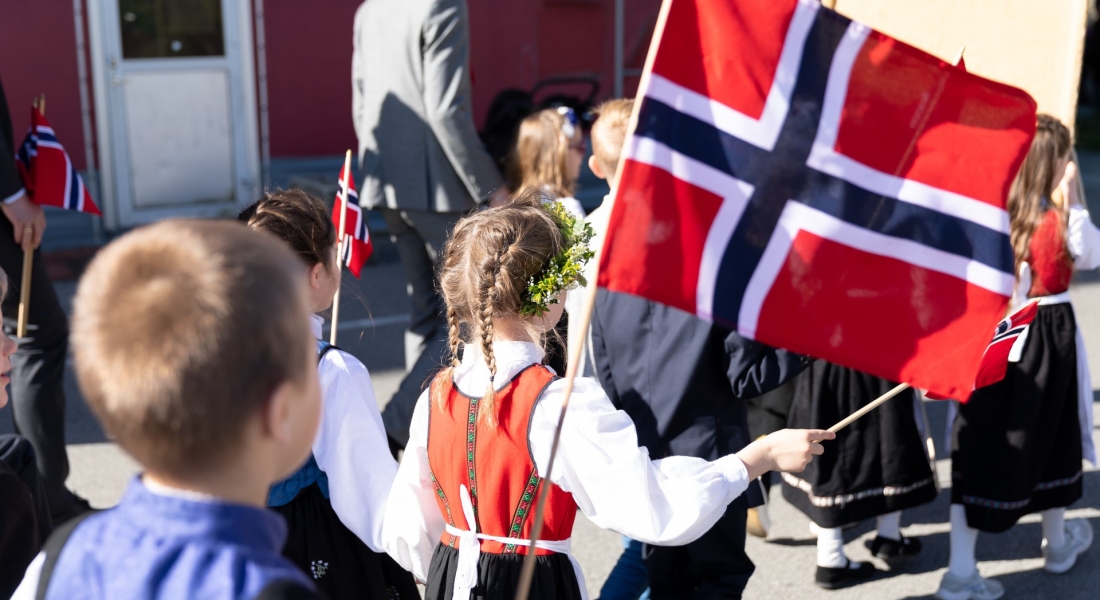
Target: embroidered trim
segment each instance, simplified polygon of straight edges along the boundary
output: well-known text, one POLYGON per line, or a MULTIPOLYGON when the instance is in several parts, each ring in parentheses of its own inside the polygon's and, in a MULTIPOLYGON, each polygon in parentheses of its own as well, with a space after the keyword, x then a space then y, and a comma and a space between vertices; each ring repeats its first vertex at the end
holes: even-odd
MULTIPOLYGON (((516 508, 510 529, 508 533, 508 537, 513 538, 519 538, 521 534, 523 526, 529 513, 529 510, 536 497, 536 493, 541 480, 538 475, 536 466, 532 471, 520 501, 516 508)), ((503 554, 512 554, 516 552, 517 546, 514 544, 507 544, 504 549, 503 554)))
POLYGON ((477 489, 475 467, 475 451, 476 441, 478 405, 480 398, 469 398, 469 408, 467 432, 467 464, 470 498, 475 520, 475 523, 468 524, 475 533, 481 533, 478 516, 478 508, 477 489))
MULTIPOLYGON (((1031 498, 1010 502, 987 499, 974 496, 963 495, 962 500, 964 504, 969 504, 986 508, 1002 510, 1014 510, 1025 507, 1030 504, 1031 498)), ((1083 471, 1079 471, 1073 476, 1047 482, 1041 482, 1035 486, 1035 491, 1048 491, 1060 487, 1072 485, 1081 479, 1083 475, 1083 471)))
POLYGON ((850 494, 831 496, 817 496, 813 494, 812 484, 788 473, 781 473, 784 481, 806 493, 812 505, 820 508, 843 507, 850 503, 880 496, 893 497, 908 494, 926 486, 934 484, 934 478, 930 477, 907 486, 887 486, 865 490, 850 494))
MULTIPOLYGON (((429 474, 435 492, 442 502, 446 513, 448 523, 453 527, 455 526, 448 500, 436 478, 433 471, 429 467, 429 474)), ((455 546, 456 538, 454 535, 450 535, 450 540, 448 545, 453 548, 455 546)))

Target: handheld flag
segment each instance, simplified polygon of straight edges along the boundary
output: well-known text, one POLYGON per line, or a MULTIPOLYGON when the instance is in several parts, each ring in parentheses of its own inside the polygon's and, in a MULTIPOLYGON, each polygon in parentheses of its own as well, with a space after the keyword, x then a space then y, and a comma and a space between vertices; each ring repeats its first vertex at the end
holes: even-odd
POLYGON ((37 107, 31 107, 31 126, 16 156, 17 167, 22 177, 27 195, 37 204, 101 215, 65 150, 58 140, 53 129, 37 107))
MULTIPOLYGON (((1037 302, 1031 302, 998 323, 993 339, 985 349, 973 388, 975 390, 988 386, 1003 380, 1007 372, 1008 363, 1019 361, 1026 341, 1030 323, 1034 320, 1039 306, 1037 302)), ((928 392, 927 397, 936 400, 945 400, 951 398, 928 392)), ((965 403, 967 398, 963 397, 961 401, 965 403)))
MULTIPOLYGON (((344 230, 347 239, 342 249, 342 261, 356 278, 360 277, 361 269, 371 255, 373 248, 365 216, 358 202, 358 197, 353 178, 347 176, 347 212, 344 230)), ((342 168, 339 180, 340 187, 337 193, 332 216, 333 222, 339 232, 341 217, 341 198, 345 177, 345 173, 342 168)))
POLYGON ((666 17, 641 88, 635 129, 626 144, 597 284, 677 307, 766 343, 954 397, 969 395, 976 377, 988 332, 1004 312, 1015 282, 1005 197, 1034 136, 1036 104, 1025 92, 981 78, 822 7, 816 0, 666 0, 666 17))

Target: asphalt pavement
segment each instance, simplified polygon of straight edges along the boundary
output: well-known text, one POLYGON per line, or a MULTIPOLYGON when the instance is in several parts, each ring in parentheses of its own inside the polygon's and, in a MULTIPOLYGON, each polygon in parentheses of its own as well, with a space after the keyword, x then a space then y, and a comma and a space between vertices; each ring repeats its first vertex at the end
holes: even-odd
MULTIPOLYGON (((905 599, 930 598, 946 569, 948 557, 950 461, 939 460, 937 467, 942 489, 937 501, 905 513, 902 520, 904 534, 921 539, 925 551, 900 569, 885 571, 872 581, 840 591, 826 592, 813 586, 816 551, 808 520, 783 500, 775 485, 768 508, 774 525, 767 541, 749 537, 747 551, 758 567, 744 595, 748 599, 905 599)), ((386 403, 403 378, 403 330, 407 323, 404 274, 393 248, 386 240, 378 240, 376 256, 358 281, 346 275, 337 345, 359 357, 369 368, 380 404, 386 403)), ((1044 573, 1039 546, 1041 533, 1037 516, 1029 516, 1005 534, 979 536, 977 555, 982 573, 1000 579, 1006 586, 1008 599, 1069 600, 1100 598, 1100 547, 1084 555, 1074 569, 1061 577, 1044 573)), ((65 374, 68 411, 65 425, 72 471, 67 484, 99 508, 116 504, 128 480, 137 472, 137 465, 108 440, 82 401, 71 367, 65 374)), ((588 589, 594 599, 621 550, 619 535, 598 529, 580 514, 574 534, 573 548, 586 574, 588 589)), ((1094 386, 1100 383, 1100 272, 1079 274, 1071 291, 1089 354, 1094 386)), ((1070 508, 1069 518, 1087 518, 1100 531, 1100 474, 1089 464, 1085 477, 1085 497, 1070 508)), ((1082 155, 1082 166, 1095 220, 1100 221, 1100 154, 1082 155)), ((845 532, 846 552, 857 561, 871 558, 863 544, 874 536, 872 521, 845 532)), ((946 406, 932 401, 929 406, 940 457, 946 455, 942 446, 946 406)), ((75 281, 60 281, 55 286, 67 306, 75 289, 75 281)), ((11 432, 10 407, 0 410, 0 433, 11 432)), ((871 559, 881 568, 887 568, 883 562, 871 559)))

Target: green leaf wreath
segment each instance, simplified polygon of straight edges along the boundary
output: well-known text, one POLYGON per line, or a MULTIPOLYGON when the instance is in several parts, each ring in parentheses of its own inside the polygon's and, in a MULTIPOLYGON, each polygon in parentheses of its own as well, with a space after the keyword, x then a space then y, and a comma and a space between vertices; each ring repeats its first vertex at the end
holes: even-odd
POLYGON ((534 276, 528 281, 527 295, 520 310, 523 316, 541 316, 548 311, 551 304, 557 304, 559 293, 588 285, 583 275, 585 265, 595 255, 588 245, 594 235, 593 227, 584 220, 575 216, 567 210, 560 201, 544 203, 544 208, 549 212, 557 224, 564 238, 565 242, 562 252, 552 258, 539 274, 537 280, 534 276))

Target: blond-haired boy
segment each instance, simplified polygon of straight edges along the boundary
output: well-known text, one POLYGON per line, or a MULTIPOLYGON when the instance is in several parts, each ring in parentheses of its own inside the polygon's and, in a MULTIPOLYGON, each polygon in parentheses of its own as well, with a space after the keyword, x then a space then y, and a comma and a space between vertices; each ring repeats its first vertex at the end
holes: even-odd
POLYGON ((168 221, 137 230, 104 247, 82 278, 75 298, 72 338, 77 372, 84 397, 108 434, 144 467, 117 506, 59 530, 29 568, 15 598, 31 598, 44 578, 47 598, 248 599, 280 589, 283 597, 315 598, 309 578, 279 555, 287 533, 283 519, 264 508, 269 486, 292 472, 308 456, 319 418, 320 395, 302 263, 278 240, 233 222, 168 221))

